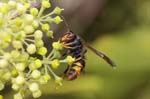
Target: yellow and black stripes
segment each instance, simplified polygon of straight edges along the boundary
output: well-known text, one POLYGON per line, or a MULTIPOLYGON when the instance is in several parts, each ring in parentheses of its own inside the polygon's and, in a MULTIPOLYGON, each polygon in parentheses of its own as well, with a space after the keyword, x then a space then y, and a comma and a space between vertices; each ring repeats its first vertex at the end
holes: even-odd
POLYGON ((66 33, 65 32, 64 36, 62 36, 59 40, 60 43, 62 44, 63 48, 67 49, 69 52, 70 55, 71 53, 71 56, 75 58, 75 61, 71 64, 72 65, 68 67, 65 71, 66 72, 64 72, 68 79, 68 80, 72 80, 77 78, 81 73, 84 69, 85 65, 85 57, 86 49, 85 49, 83 44, 80 38, 72 32, 70 31, 66 33))

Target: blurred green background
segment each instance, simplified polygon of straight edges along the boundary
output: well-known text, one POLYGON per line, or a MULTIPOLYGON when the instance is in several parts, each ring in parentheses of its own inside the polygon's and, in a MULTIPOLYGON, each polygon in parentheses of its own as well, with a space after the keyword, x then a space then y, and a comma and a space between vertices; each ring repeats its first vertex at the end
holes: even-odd
MULTIPOLYGON (((85 28, 77 27, 81 22, 75 23, 77 22, 71 24, 71 27, 75 27, 76 31, 82 31, 84 34, 79 34, 85 41, 89 43, 95 48, 101 51, 107 55, 113 60, 114 60, 117 65, 117 69, 112 71, 112 68, 105 62, 89 50, 87 54, 87 60, 86 71, 82 74, 80 78, 74 81, 64 81, 63 86, 56 90, 54 85, 52 81, 47 85, 42 88, 43 92, 43 96, 38 99, 150 99, 150 0, 106 0, 108 1, 102 0, 106 2, 103 5, 103 6, 92 22, 85 28)), ((5 99, 10 99, 12 93, 11 92, 4 95, 5 99)), ((32 98, 33 97, 28 97, 27 99, 32 98)))

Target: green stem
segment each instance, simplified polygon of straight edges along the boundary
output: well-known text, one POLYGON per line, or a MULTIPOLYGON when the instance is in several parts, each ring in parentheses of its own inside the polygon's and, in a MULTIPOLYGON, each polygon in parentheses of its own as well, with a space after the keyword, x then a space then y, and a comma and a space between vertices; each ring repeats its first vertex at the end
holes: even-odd
POLYGON ((54 77, 55 78, 59 77, 53 72, 53 71, 50 66, 46 65, 48 69, 54 77))
POLYGON ((33 70, 29 70, 29 71, 26 75, 26 77, 30 76, 30 75, 32 71, 33 70))
POLYGON ((44 64, 51 64, 51 61, 49 60, 45 60, 41 62, 44 64))
POLYGON ((30 42, 35 43, 35 41, 31 39, 26 38, 25 40, 30 42))
POLYGON ((66 60, 66 59, 62 60, 59 60, 60 63, 67 63, 66 60))
POLYGON ((34 37, 33 33, 32 35, 26 35, 26 37, 34 37))
POLYGON ((40 19, 41 22, 49 22, 49 23, 53 21, 53 19, 48 17, 49 18, 44 19, 40 19))
POLYGON ((47 76, 48 72, 47 66, 44 65, 45 73, 47 76))
POLYGON ((54 49, 52 49, 52 50, 47 57, 48 60, 50 58, 50 56, 51 58, 54 53, 54 49))
POLYGON ((21 48, 22 52, 25 52, 25 50, 23 46, 21 48))
POLYGON ((27 46, 29 46, 29 44, 25 41, 22 42, 27 46))
POLYGON ((38 17, 40 17, 45 9, 42 5, 41 7, 38 15, 38 17))
POLYGON ((41 19, 43 19, 47 17, 52 15, 53 14, 55 13, 53 12, 50 13, 46 15, 41 17, 41 19))

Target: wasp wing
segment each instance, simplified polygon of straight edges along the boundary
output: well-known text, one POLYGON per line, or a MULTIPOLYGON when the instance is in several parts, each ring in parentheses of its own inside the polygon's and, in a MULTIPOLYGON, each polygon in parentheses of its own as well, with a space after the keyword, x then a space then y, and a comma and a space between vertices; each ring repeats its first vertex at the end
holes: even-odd
POLYGON ((89 45, 85 44, 87 45, 84 45, 96 54, 103 59, 114 68, 116 67, 116 65, 111 59, 101 52, 97 50, 89 45))

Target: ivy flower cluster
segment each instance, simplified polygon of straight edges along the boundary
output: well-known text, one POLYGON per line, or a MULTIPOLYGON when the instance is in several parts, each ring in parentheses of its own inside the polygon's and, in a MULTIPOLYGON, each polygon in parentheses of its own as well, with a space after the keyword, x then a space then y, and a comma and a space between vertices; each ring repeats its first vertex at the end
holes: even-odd
MULTIPOLYGON (((55 74, 54 69, 57 69, 60 65, 62 63, 71 64, 74 60, 75 59, 68 55, 64 60, 60 59, 61 56, 60 51, 62 48, 61 44, 58 42, 54 42, 51 44, 53 49, 49 54, 47 50, 47 49, 44 45, 43 39, 43 35, 46 35, 47 38, 52 39, 54 38, 53 33, 51 29, 51 24, 56 24, 56 25, 60 24, 63 20, 61 19, 60 14, 62 13, 63 9, 59 7, 55 7, 50 13, 46 14, 44 14, 45 9, 49 9, 51 8, 51 4, 49 0, 39 0, 41 5, 39 9, 35 7, 31 6, 30 0, 20 0, 18 3, 18 0, 8 0, 8 2, 0 2, 0 91, 2 91, 5 87, 7 83, 10 83, 13 90, 17 93, 13 95, 14 99, 23 99, 26 95, 30 93, 35 98, 37 98, 41 96, 42 92, 40 89, 40 85, 46 84, 52 79, 50 78, 54 78, 54 82, 58 85, 62 86, 62 78, 55 74), (41 57, 36 57, 39 56, 41 57)), ((1 99, 3 97, 1 96, 0 96, 1 99)), ((36 0, 32 1, 36 2, 36 0)))

